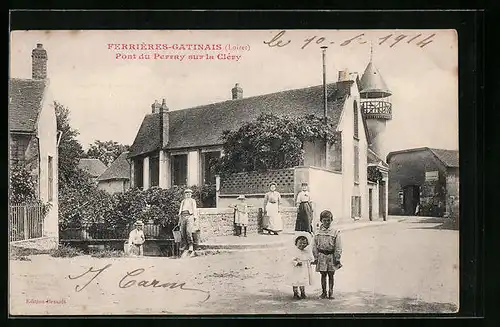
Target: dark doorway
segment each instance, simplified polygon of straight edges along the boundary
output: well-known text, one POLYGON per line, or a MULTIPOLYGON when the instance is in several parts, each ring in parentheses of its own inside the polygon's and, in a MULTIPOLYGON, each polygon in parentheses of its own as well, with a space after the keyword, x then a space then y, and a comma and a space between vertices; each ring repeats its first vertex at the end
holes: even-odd
POLYGON ((371 189, 369 189, 369 219, 370 221, 373 220, 373 190, 371 189))
POLYGON ((420 187, 417 185, 410 185, 403 188, 403 206, 404 214, 407 215, 415 215, 415 211, 420 199, 420 187))
POLYGON ((383 218, 384 222, 386 219, 386 211, 387 213, 386 204, 386 182, 384 181, 380 181, 379 184, 379 217, 383 218))
POLYGON ((183 186, 187 185, 187 169, 188 161, 187 154, 182 154, 180 155, 173 155, 172 158, 172 166, 171 164, 172 172, 172 185, 175 186, 183 186))

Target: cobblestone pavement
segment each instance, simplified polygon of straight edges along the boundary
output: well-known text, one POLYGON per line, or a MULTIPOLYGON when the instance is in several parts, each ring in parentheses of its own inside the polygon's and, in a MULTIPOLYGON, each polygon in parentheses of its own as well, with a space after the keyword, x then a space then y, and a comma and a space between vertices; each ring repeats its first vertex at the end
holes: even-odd
POLYGON ((10 302, 11 314, 243 314, 357 313, 422 313, 451 312, 458 310, 459 281, 458 252, 459 240, 457 231, 440 228, 441 224, 438 220, 421 219, 375 227, 347 231, 343 232, 344 253, 342 260, 344 267, 336 273, 335 300, 321 300, 317 298, 320 291, 319 276, 315 275, 314 285, 307 288, 309 299, 297 301, 292 299, 291 287, 287 286, 285 274, 291 263, 286 250, 231 253, 183 259, 153 258, 117 258, 101 259, 85 256, 68 259, 53 258, 47 255, 32 256, 30 261, 10 260, 10 302), (164 285, 169 287, 154 287, 151 282, 156 278, 156 286, 164 285))

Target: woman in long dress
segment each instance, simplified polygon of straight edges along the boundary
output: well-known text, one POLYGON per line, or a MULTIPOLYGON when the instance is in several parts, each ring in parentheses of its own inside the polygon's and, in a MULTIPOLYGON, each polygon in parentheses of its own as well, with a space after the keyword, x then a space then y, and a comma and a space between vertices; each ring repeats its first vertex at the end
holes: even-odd
POLYGON ((277 234, 283 230, 283 223, 280 212, 281 197, 280 193, 276 191, 276 183, 271 183, 269 192, 265 194, 264 203, 264 215, 263 230, 267 231, 270 234, 279 235, 277 234))
POLYGON ((312 230, 313 211, 311 198, 309 194, 308 187, 308 183, 302 183, 302 190, 298 193, 296 201, 297 211, 297 217, 295 227, 295 231, 302 231, 312 233, 313 229, 312 230))

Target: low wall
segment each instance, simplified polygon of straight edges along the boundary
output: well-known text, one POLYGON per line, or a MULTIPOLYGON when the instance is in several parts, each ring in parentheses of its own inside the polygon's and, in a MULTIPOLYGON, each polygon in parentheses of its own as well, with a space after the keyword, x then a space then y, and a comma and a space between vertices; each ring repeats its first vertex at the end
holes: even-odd
MULTIPOLYGON (((201 233, 201 243, 211 238, 219 236, 227 236, 234 235, 234 211, 230 208, 199 208, 199 222, 201 233)), ((261 209, 255 208, 250 210, 249 215, 249 223, 247 229, 247 234, 256 234, 260 232, 262 228, 262 216, 261 209)), ((296 214, 296 207, 281 207, 281 214, 284 226, 284 230, 293 230, 295 226, 296 214)))
POLYGON ((41 237, 41 238, 19 241, 11 242, 10 245, 15 247, 29 249, 33 249, 43 251, 47 250, 46 251, 59 248, 58 247, 58 239, 54 237, 41 237))
MULTIPOLYGON (((238 195, 220 195, 217 202, 217 208, 223 209, 227 208, 231 205, 238 203, 239 200, 237 200, 238 195)), ((245 194, 246 199, 246 203, 250 204, 255 208, 263 208, 265 193, 261 194, 245 194)), ((282 207, 294 207, 294 193, 281 193, 282 207)))

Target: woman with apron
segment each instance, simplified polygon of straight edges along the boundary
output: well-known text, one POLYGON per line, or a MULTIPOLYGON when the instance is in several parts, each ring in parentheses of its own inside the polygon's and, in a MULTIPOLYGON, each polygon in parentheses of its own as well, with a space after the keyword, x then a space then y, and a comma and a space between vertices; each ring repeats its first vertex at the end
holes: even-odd
POLYGON ((283 230, 283 223, 280 212, 281 197, 279 192, 276 191, 276 183, 270 183, 270 191, 265 194, 264 203, 264 213, 263 230, 267 231, 269 235, 270 234, 276 235, 283 230))

